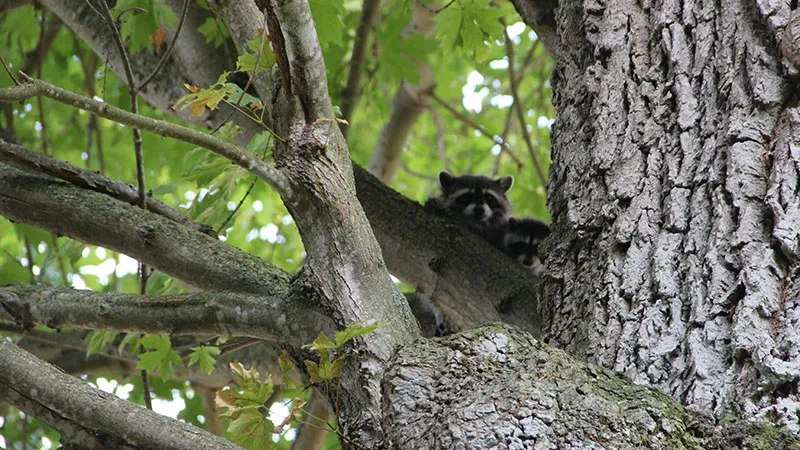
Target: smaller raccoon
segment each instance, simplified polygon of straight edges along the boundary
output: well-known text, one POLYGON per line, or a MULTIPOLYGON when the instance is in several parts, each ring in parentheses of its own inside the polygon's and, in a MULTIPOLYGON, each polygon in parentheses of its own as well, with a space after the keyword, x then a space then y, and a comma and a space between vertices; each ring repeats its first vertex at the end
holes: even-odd
POLYGON ((511 203, 505 195, 513 184, 513 176, 506 176, 495 180, 484 176, 466 175, 456 177, 445 170, 439 173, 439 181, 442 192, 441 196, 429 198, 425 205, 426 209, 440 212, 452 217, 486 239, 492 241, 496 239, 496 235, 504 226, 511 213, 511 203))
POLYGON ((526 218, 522 219, 511 217, 508 221, 502 240, 502 250, 510 257, 533 272, 536 276, 540 276, 544 273, 544 268, 538 255, 538 246, 550 233, 550 228, 546 223, 532 218, 526 218))

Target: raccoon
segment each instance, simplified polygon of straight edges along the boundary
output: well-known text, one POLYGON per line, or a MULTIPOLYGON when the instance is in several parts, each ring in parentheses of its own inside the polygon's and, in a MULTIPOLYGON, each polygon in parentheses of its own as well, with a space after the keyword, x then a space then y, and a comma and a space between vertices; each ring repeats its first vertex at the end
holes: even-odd
POLYGON ((502 250, 510 257, 533 272, 536 276, 541 276, 544 271, 544 267, 538 255, 538 246, 550 233, 550 228, 546 223, 532 218, 527 218, 521 219, 513 217, 508 219, 504 232, 502 240, 502 250))
POLYGON ((442 191, 441 196, 429 198, 425 205, 426 209, 445 214, 455 219, 490 242, 494 242, 503 228, 511 213, 511 204, 506 196, 514 181, 513 176, 506 176, 495 180, 484 176, 466 175, 456 177, 445 170, 439 173, 439 181, 442 191))

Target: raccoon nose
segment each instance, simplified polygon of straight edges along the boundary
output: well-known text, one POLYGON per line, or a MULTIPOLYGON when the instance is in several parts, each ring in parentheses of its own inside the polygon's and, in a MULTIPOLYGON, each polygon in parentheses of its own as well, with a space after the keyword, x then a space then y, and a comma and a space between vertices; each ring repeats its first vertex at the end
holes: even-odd
POLYGON ((473 216, 478 219, 483 217, 484 213, 484 209, 482 208, 475 208, 473 211, 473 216))

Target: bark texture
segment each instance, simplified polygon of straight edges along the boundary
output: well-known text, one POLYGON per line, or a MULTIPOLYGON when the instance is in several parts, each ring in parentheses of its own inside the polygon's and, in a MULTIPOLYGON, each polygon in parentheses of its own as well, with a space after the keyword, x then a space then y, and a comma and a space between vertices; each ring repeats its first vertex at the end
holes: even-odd
POLYGON ((719 427, 712 427, 655 389, 634 385, 618 374, 577 359, 535 340, 532 336, 504 325, 495 325, 469 331, 443 339, 421 341, 398 352, 384 380, 384 426, 390 440, 384 448, 413 449, 469 448, 474 449, 504 448, 513 449, 661 449, 798 448, 799 440, 789 431, 735 422, 719 427))
POLYGON ((0 396, 61 432, 62 444, 85 448, 153 449, 236 449, 240 447, 203 430, 159 415, 142 407, 90 386, 83 381, 37 359, 3 338, 0 342, 0 357, 4 361, 0 368, 0 396))
POLYGON ((780 36, 790 14, 788 3, 762 1, 698 2, 673 0, 660 3, 561 1, 556 18, 560 37, 553 80, 557 115, 554 131, 549 204, 555 232, 545 247, 550 274, 541 308, 546 340, 630 376, 635 382, 655 386, 682 402, 719 416, 728 408, 742 408, 751 416, 770 417, 797 430, 800 333, 797 276, 800 221, 798 191, 797 98, 789 96, 795 88, 780 57, 780 36))

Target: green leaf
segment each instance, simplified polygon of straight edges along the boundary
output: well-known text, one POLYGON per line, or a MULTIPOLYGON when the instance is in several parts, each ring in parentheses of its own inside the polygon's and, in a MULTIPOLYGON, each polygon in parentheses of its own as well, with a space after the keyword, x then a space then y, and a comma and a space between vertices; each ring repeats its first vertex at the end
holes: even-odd
POLYGON ((346 359, 348 355, 342 355, 334 360, 330 367, 329 376, 331 379, 334 378, 341 377, 344 364, 346 359))
POLYGON ((289 356, 286 350, 283 350, 281 354, 278 358, 278 362, 282 373, 283 383, 287 389, 292 389, 297 388, 298 384, 288 376, 294 370, 296 366, 289 356))
POLYGON ((169 336, 157 335, 148 335, 141 339, 141 343, 144 348, 155 350, 150 352, 138 354, 139 360, 136 367, 141 370, 154 371, 158 371, 162 379, 162 381, 172 377, 173 373, 172 365, 184 366, 180 357, 171 347, 171 341, 169 336))
POLYGON ((264 32, 260 30, 254 39, 247 41, 247 46, 250 52, 240 55, 237 61, 237 71, 243 71, 259 73, 270 69, 276 63, 276 59, 270 44, 269 38, 262 33, 264 32), (255 66, 258 61, 258 67, 255 66), (261 54, 259 58, 259 51, 261 54))
POLYGON ((152 45, 149 38, 156 33, 158 26, 156 21, 155 10, 152 0, 119 0, 112 11, 112 15, 120 20, 121 24, 120 29, 120 33, 124 39, 128 44, 130 54, 136 54, 142 47, 146 47, 152 50, 152 45), (142 8, 145 12, 138 10, 142 8))
POLYGON ((199 361, 199 368, 207 374, 211 374, 214 370, 216 361, 215 356, 220 356, 220 349, 215 346, 202 346, 193 348, 190 354, 188 366, 192 366, 199 361))
POLYGON ((319 365, 315 362, 310 360, 305 360, 304 363, 308 372, 310 379, 312 383, 317 383, 323 381, 320 375, 320 369, 319 365))
POLYGON ((331 44, 335 44, 342 45, 342 41, 344 26, 344 22, 342 17, 344 12, 344 5, 343 0, 309 0, 309 4, 312 14, 321 46, 325 47, 331 44))
POLYGON ((256 70, 257 54, 244 53, 237 58, 237 71, 247 72, 251 72, 255 70, 255 73, 259 73, 270 69, 275 63, 275 58, 271 51, 265 50, 258 61, 258 67, 256 70))
POLYGON ((337 332, 335 336, 336 348, 339 348, 349 341, 358 336, 361 336, 375 331, 378 327, 378 325, 371 325, 365 326, 359 323, 360 324, 350 324, 345 330, 337 332))
POLYGON ((462 46, 461 30, 462 24, 462 9, 453 4, 437 15, 436 19, 439 23, 436 33, 437 37, 441 40, 442 48, 451 50, 462 46))
POLYGON ((140 353, 141 346, 140 343, 140 335, 136 333, 127 333, 121 341, 118 346, 118 353, 122 353, 127 345, 129 347, 129 351, 134 354, 140 353))
POLYGON ((261 415, 251 414, 246 414, 233 421, 228 427, 228 431, 231 441, 244 447, 252 450, 273 449, 272 435, 274 430, 274 425, 268 420, 261 415))
POLYGON ((260 99, 243 91, 239 86, 233 83, 227 83, 224 85, 234 91, 227 100, 229 103, 253 109, 261 109, 263 106, 260 99))
POLYGON ((271 141, 271 135, 268 131, 264 131, 254 136, 248 144, 247 149, 250 153, 253 153, 262 157, 266 156, 269 151, 269 145, 271 141))
POLYGON ((30 272, 20 263, 16 260, 9 260, 0 265, 0 285, 7 284, 16 284, 25 279, 24 283, 30 282, 30 272))
POLYGON ((229 33, 225 25, 220 21, 212 17, 208 17, 202 25, 198 27, 198 31, 206 38, 206 43, 213 43, 214 46, 218 48, 230 37, 229 33))
POLYGON ((113 341, 117 334, 116 332, 103 330, 92 330, 84 338, 87 344, 87 357, 95 353, 99 353, 108 345, 113 341))
POLYGON ((491 5, 491 0, 476 0, 475 4, 478 11, 474 16, 475 21, 481 29, 489 38, 497 40, 503 40, 504 36, 503 27, 499 20, 503 13, 501 9, 491 5))
POLYGON ((310 344, 304 345, 303 348, 308 348, 313 351, 317 351, 327 349, 334 349, 338 347, 322 332, 320 332, 317 338, 310 344))

